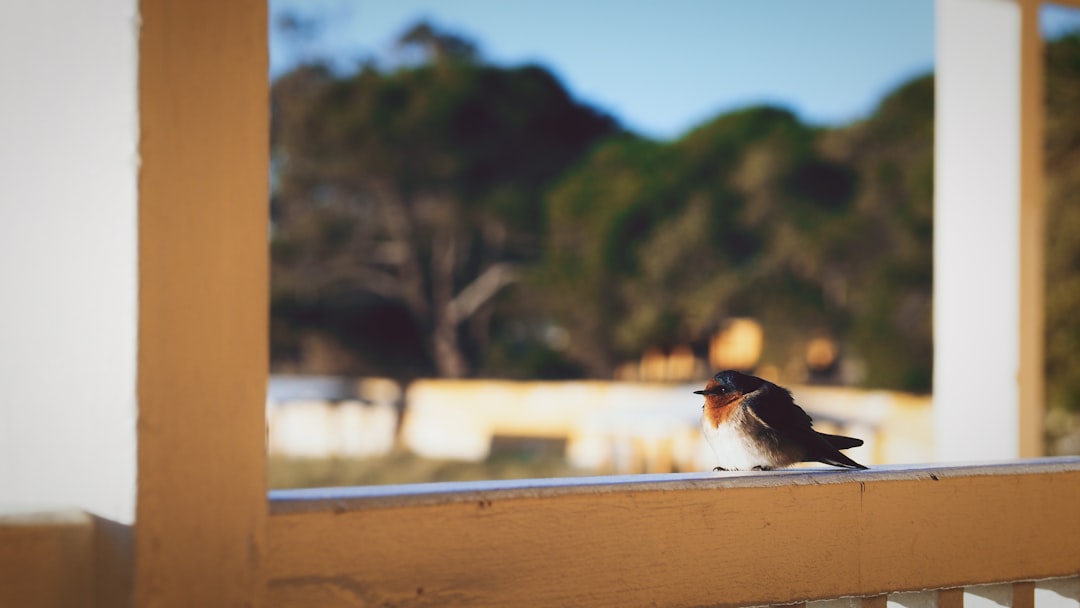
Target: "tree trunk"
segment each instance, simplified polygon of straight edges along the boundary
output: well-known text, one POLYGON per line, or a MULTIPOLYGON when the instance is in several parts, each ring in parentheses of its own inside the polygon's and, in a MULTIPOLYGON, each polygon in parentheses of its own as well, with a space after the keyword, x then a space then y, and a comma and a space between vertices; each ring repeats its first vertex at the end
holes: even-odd
POLYGON ((440 377, 453 378, 465 377, 469 371, 467 362, 461 350, 458 333, 459 318, 453 313, 454 291, 454 280, 457 261, 457 238, 451 223, 435 234, 433 240, 431 264, 433 330, 431 340, 432 355, 440 377))
POLYGON ((461 351, 458 337, 457 324, 444 319, 437 323, 432 336, 432 353, 439 376, 446 378, 463 378, 469 374, 469 366, 461 351))

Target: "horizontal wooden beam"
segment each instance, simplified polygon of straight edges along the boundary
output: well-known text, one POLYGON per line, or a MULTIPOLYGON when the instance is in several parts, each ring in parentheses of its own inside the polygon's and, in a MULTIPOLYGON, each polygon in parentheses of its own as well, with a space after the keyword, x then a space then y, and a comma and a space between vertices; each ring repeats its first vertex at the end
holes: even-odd
POLYGON ((862 472, 798 470, 758 474, 694 474, 408 486, 272 492, 267 561, 270 606, 423 605, 653 605, 676 606, 769 604, 1071 575, 1080 572, 1080 522, 1074 507, 1080 503, 1080 458, 1038 460, 992 466, 960 466, 911 469, 888 467, 862 472))
POLYGON ((19 515, 0 515, 0 603, 6 606, 61 607, 92 604, 94 595, 94 517, 80 511, 68 511, 19 515))

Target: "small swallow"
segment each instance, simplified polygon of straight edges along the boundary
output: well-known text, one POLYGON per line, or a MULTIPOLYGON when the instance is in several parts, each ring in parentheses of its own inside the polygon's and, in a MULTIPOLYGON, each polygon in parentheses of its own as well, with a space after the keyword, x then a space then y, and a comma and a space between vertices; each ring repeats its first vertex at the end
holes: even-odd
POLYGON ((770 470, 784 467, 800 462, 817 462, 850 469, 867 469, 838 450, 862 446, 862 439, 819 433, 812 428, 812 419, 802 408, 795 404, 789 390, 757 377, 730 370, 718 372, 703 390, 693 392, 705 396, 702 419, 703 432, 721 465, 713 470, 770 470))

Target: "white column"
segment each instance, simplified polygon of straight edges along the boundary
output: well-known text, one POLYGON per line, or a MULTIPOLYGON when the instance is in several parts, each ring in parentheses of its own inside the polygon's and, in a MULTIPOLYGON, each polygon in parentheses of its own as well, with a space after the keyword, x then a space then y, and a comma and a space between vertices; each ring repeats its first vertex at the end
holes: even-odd
POLYGON ((136 459, 137 198, 138 161, 137 66, 137 1, 115 0, 88 3, 81 0, 0 2, 0 69, 4 87, 0 99, 0 335, 0 510, 77 508, 127 524, 134 520, 136 459))
POLYGON ((934 289, 934 414, 937 458, 944 461, 1001 459, 1019 457, 1019 398, 1020 256, 1021 10, 1013 0, 938 0, 936 6, 937 33, 936 84, 934 289))

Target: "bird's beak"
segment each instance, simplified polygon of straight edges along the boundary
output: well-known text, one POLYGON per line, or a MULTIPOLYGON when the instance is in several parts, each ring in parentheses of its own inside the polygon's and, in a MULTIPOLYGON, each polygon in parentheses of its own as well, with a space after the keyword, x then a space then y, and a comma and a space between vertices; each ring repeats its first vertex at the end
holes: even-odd
POLYGON ((704 395, 708 394, 707 391, 703 390, 699 390, 697 391, 693 391, 694 394, 704 395))

